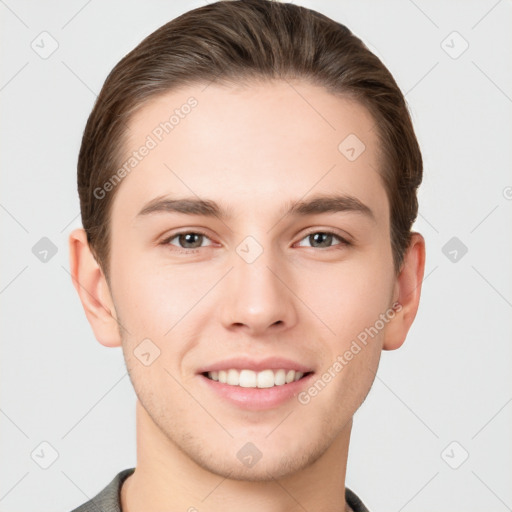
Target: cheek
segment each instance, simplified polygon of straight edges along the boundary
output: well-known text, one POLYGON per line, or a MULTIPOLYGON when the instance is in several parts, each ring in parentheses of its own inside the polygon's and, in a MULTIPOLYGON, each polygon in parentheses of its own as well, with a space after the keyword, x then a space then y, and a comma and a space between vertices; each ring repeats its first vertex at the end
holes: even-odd
MULTIPOLYGON (((366 265, 359 268, 353 268, 330 273, 325 282, 329 283, 328 291, 321 292, 318 288, 310 295, 308 304, 330 329, 321 340, 322 348, 318 347, 317 353, 323 353, 321 369, 318 373, 317 378, 301 397, 303 404, 312 403, 321 411, 320 416, 329 417, 333 424, 343 424, 349 419, 348 412, 357 410, 367 395, 375 378, 381 354, 383 334, 387 323, 380 319, 389 311, 389 299, 392 287, 392 274, 383 267, 366 265), (340 406, 333 408, 333 403, 340 406)), ((394 315, 387 317, 389 322, 394 315)))
POLYGON ((372 326, 389 307, 393 284, 393 276, 391 262, 384 264, 381 259, 369 257, 362 261, 352 265, 326 266, 319 272, 311 273, 303 272, 300 278, 300 289, 299 296, 304 298, 311 311, 330 328, 328 337, 332 338, 334 343, 342 346, 350 341, 366 328, 372 326))
POLYGON ((223 273, 218 269, 186 265, 154 263, 142 257, 128 256, 119 261, 112 276, 113 288, 116 292, 115 301, 118 314, 129 333, 124 336, 125 343, 134 346, 146 338, 154 341, 162 351, 162 359, 175 361, 197 337, 193 326, 201 323, 195 318, 203 313, 205 307, 209 307, 208 292, 223 273), (173 354, 163 354, 171 345, 173 354))

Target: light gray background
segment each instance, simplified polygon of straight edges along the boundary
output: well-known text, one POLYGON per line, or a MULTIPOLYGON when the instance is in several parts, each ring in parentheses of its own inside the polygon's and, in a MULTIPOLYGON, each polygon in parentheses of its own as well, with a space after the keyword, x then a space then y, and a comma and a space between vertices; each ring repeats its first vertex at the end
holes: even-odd
MULTIPOLYGON (((420 192, 420 216, 414 228, 424 234, 427 244, 427 266, 420 311, 406 343, 398 351, 384 352, 373 389, 355 417, 346 484, 358 493, 371 511, 497 511, 512 510, 511 263, 512 161, 512 41, 510 1, 308 1, 296 2, 315 9, 347 25, 374 50, 394 74, 409 104, 425 160, 425 176, 420 192), (458 250, 456 262, 444 246, 454 236, 469 248, 465 256, 458 250), (458 56, 466 40, 469 48, 458 56)), ((112 66, 150 32, 184 11, 205 4, 200 1, 37 1, 0 0, 1 30, 1 161, 0 218, 2 234, 0 297, 2 328, 0 427, 0 511, 68 511, 95 495, 122 469, 135 466, 134 396, 120 349, 107 349, 95 341, 69 276, 67 235, 80 224, 76 179, 76 163, 82 131, 95 98, 112 66), (56 245, 58 252, 44 264, 32 253, 33 246, 44 236, 56 245), (44 60, 30 45, 51 50, 52 40, 43 31, 57 41, 58 49, 44 60), (52 461, 52 449, 41 442, 49 443, 59 456, 46 470, 39 467, 52 461)))

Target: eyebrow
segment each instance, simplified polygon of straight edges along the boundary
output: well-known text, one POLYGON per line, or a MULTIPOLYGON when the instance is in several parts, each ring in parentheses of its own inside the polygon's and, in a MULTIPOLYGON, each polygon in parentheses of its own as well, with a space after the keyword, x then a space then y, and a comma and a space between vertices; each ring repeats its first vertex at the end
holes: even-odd
MULTIPOLYGON (((288 215, 304 217, 311 215, 327 213, 348 212, 358 213, 375 220, 375 216, 371 209, 354 196, 339 194, 317 195, 308 200, 291 201, 287 203, 281 211, 283 216, 288 215)), ((173 198, 162 196, 149 201, 136 216, 140 217, 161 212, 212 217, 228 220, 234 217, 232 209, 223 207, 213 200, 192 197, 182 198, 173 198)))

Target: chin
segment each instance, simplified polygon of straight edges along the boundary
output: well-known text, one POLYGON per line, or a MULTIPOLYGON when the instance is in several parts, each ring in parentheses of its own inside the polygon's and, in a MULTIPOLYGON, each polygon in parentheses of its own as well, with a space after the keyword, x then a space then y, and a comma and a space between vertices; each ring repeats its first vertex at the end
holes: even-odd
MULTIPOLYGON (((267 482, 288 477, 312 465, 325 451, 327 447, 319 446, 315 449, 311 447, 298 447, 292 452, 285 452, 277 446, 269 446, 269 442, 260 452, 253 443, 240 443, 242 447, 234 452, 231 457, 225 450, 220 454, 211 453, 209 456, 205 456, 205 452, 188 454, 202 468, 221 477, 239 481, 267 482)), ((264 444, 263 440, 260 446, 264 444)))

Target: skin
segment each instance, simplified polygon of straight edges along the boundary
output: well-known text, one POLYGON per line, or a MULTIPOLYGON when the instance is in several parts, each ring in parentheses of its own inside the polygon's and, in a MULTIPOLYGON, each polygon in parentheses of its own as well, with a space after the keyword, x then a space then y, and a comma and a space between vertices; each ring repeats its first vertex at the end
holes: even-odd
POLYGON ((346 467, 353 416, 371 389, 382 351, 401 347, 417 312, 424 270, 425 248, 423 236, 414 232, 400 274, 394 274, 390 237, 389 203, 379 172, 380 159, 374 121, 364 106, 306 83, 281 81, 234 86, 202 85, 171 91, 147 103, 131 120, 126 154, 141 146, 149 133, 192 95, 199 104, 121 181, 111 211, 112 241, 109 283, 89 250, 83 229, 74 230, 69 238, 72 278, 97 341, 108 347, 121 346, 136 395, 137 467, 122 487, 121 500, 123 512, 169 510, 232 511, 347 510, 344 496, 346 467), (197 374, 198 368, 230 357, 246 355, 258 359, 277 355, 308 364, 320 376, 366 327, 372 326, 397 300, 402 308, 307 406, 292 398, 279 407, 256 412, 236 407, 213 393, 197 374), (161 195, 209 198, 235 213, 229 220, 168 212, 136 216, 149 201, 161 195), (374 218, 352 211, 296 217, 282 214, 283 209, 297 200, 334 192, 354 196, 372 210, 374 218), (353 163, 337 149, 341 141, 353 132, 367 147, 353 163), (147 367, 134 356, 134 348, 147 337, 160 349, 160 356, 147 367), (249 234, 257 240, 264 252, 252 263, 247 263, 235 250, 249 234), (263 455, 252 468, 240 463, 236 452, 250 440, 263 455), (178 237, 166 242, 176 231, 198 232, 207 234, 193 251, 178 237), (347 246, 334 237, 323 245, 307 235, 333 231, 352 243, 347 246))

